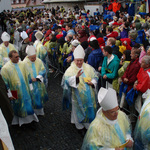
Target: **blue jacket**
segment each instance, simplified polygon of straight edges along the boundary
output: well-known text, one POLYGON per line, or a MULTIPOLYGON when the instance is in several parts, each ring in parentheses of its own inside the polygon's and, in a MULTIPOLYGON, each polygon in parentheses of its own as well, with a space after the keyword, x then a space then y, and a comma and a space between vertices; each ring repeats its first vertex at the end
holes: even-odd
POLYGON ((135 6, 132 2, 131 6, 130 3, 128 9, 128 13, 130 16, 134 16, 135 14, 135 6))
POLYGON ((100 47, 99 49, 98 49, 94 49, 89 55, 88 58, 87 62, 88 60, 88 64, 95 68, 97 71, 100 64, 103 60, 103 54, 100 47))
POLYGON ((114 56, 113 60, 107 65, 107 59, 109 58, 105 57, 104 58, 101 70, 101 74, 102 76, 106 75, 108 79, 113 79, 117 77, 118 76, 118 72, 119 66, 120 61, 117 55, 113 54, 114 56))
POLYGON ((123 30, 124 31, 120 32, 120 37, 123 38, 128 38, 128 29, 123 28, 123 30))

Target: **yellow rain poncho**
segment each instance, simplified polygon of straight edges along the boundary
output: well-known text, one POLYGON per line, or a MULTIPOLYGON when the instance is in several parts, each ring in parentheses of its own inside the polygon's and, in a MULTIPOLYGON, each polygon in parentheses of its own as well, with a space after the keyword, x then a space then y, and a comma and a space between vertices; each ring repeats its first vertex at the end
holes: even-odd
MULTIPOLYGON (((127 139, 131 139, 130 123, 127 117, 123 112, 119 111, 117 120, 115 120, 115 122, 110 123, 110 121, 106 118, 102 112, 102 111, 101 107, 97 114, 95 119, 91 124, 88 130, 84 139, 83 144, 81 150, 97 150, 104 149, 102 150, 113 148, 117 148, 125 143, 127 139)), ((125 150, 127 150, 126 147, 125 150)))
POLYGON ((3 65, 4 67, 4 65, 9 59, 8 55, 10 51, 15 50, 17 51, 13 44, 9 43, 8 47, 5 47, 4 43, 3 42, 0 46, 0 67, 1 69, 3 65))

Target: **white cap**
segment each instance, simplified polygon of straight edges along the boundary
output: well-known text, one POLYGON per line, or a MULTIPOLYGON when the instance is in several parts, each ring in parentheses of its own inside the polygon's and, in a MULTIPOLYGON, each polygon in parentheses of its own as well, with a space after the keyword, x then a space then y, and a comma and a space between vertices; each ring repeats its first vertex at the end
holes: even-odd
POLYGON ((92 37, 91 36, 90 41, 98 40, 94 37, 92 37))
POLYGON ((23 40, 27 39, 28 37, 27 33, 24 31, 23 32, 22 31, 20 35, 23 40))
POLYGON ((26 52, 28 56, 32 56, 36 54, 36 50, 34 46, 30 45, 29 44, 26 48, 26 52))
POLYGON ((44 28, 41 26, 39 26, 38 29, 41 30, 44 28))
POLYGON ((43 33, 41 31, 37 31, 35 34, 35 36, 37 40, 41 40, 43 36, 43 33))
POLYGON ((77 15, 79 14, 75 15, 76 20, 77 18, 81 16, 77 15))
POLYGON ((84 59, 85 55, 85 53, 83 47, 80 45, 78 45, 75 49, 73 55, 74 55, 74 59, 84 59))
POLYGON ((101 88, 98 93, 98 100, 100 104, 104 111, 110 110, 113 109, 118 106, 118 104, 116 92, 115 90, 111 88, 105 89, 106 88, 101 88))
POLYGON ((3 32, 1 36, 1 38, 3 42, 8 41, 10 41, 10 36, 7 32, 3 32))
POLYGON ((75 47, 76 47, 81 43, 77 40, 74 40, 70 43, 75 47))
POLYGON ((31 25, 34 25, 34 22, 31 22, 31 25))

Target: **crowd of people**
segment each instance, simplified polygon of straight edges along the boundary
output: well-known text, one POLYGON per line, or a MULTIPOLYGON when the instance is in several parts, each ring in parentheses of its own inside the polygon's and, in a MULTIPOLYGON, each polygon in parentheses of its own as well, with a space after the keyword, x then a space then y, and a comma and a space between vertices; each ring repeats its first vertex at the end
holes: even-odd
MULTIPOLYGON (((1 13, 1 24, 3 32, 1 36, 2 43, 0 46, 0 80, 2 84, 0 84, 1 92, 3 99, 0 105, 1 110, 0 113, 1 117, 0 119, 6 127, 7 132, 4 134, 9 137, 6 121, 9 124, 22 126, 27 123, 30 126, 34 126, 35 122, 39 122, 38 115, 44 115, 44 105, 48 99, 47 89, 49 73, 53 72, 55 67, 60 72, 64 73, 62 80, 63 96, 63 110, 71 108, 71 124, 72 122, 83 136, 86 132, 82 147, 83 150, 88 149, 119 150, 128 149, 143 150, 150 149, 149 133, 150 111, 150 96, 150 41, 150 15, 146 13, 146 8, 144 0, 141 4, 136 15, 135 13, 135 5, 133 1, 122 4, 115 0, 110 2, 108 1, 103 3, 103 14, 97 8, 94 14, 90 14, 90 10, 80 9, 77 5, 73 12, 70 8, 66 11, 63 6, 49 9, 32 9, 17 11, 5 11, 1 13), (131 123, 137 123, 133 135, 131 128, 131 123)), ((9 149, 14 149, 10 138, 7 139, 0 135, 0 139, 7 145, 9 149)), ((2 127, 0 122, 0 133, 2 127)))

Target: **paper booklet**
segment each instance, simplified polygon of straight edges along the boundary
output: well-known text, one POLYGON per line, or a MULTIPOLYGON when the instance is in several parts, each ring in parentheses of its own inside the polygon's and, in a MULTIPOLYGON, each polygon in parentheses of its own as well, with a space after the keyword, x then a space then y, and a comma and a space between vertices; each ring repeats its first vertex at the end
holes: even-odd
POLYGON ((84 77, 83 80, 84 78, 84 82, 86 82, 86 83, 92 80, 91 79, 90 77, 84 77))

